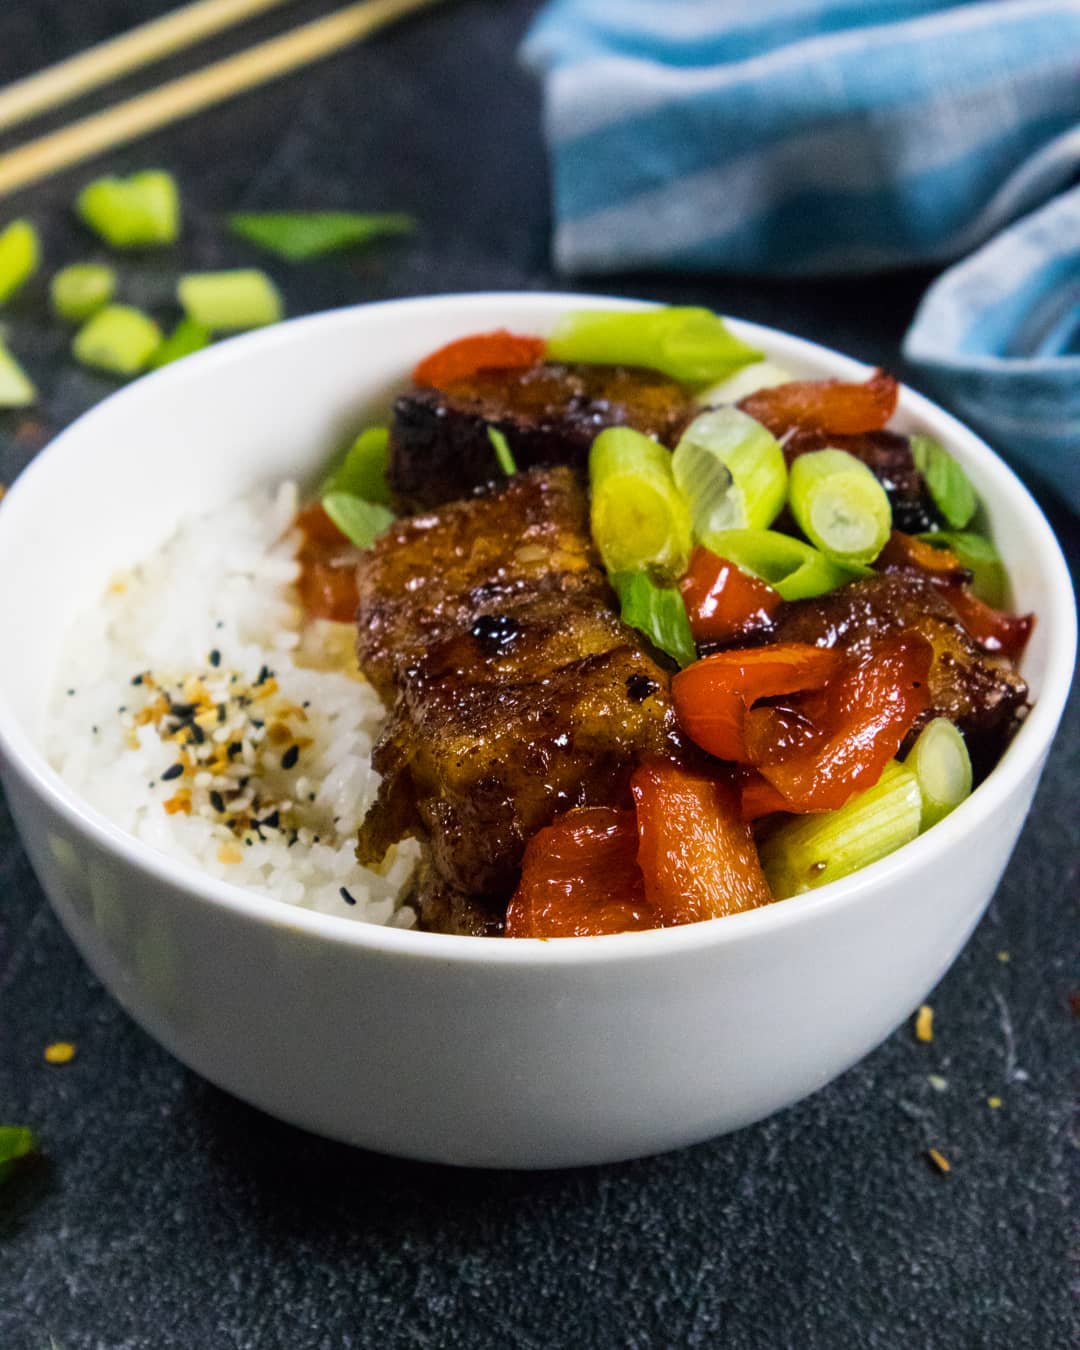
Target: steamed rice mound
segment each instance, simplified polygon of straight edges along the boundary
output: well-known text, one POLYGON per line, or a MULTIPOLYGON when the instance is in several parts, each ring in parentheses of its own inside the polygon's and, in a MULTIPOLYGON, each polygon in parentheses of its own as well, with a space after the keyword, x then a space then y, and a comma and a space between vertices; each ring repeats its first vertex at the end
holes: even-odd
POLYGON ((295 593, 299 532, 291 528, 299 504, 296 485, 285 483, 186 523, 149 560, 113 579, 99 607, 79 618, 64 646, 49 726, 48 757, 72 788, 113 822, 155 849, 212 875, 292 904, 378 923, 410 927, 416 919, 407 902, 419 850, 411 841, 395 847, 380 869, 363 868, 355 861, 355 834, 379 787, 369 756, 385 716, 378 698, 358 674, 350 626, 304 621, 295 593))

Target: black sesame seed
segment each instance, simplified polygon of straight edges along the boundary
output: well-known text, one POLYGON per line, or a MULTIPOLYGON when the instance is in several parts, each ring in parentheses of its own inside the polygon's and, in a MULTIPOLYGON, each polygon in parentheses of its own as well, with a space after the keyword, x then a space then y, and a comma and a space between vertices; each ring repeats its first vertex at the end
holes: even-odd
POLYGON ((76 692, 75 688, 70 688, 66 691, 68 696, 73 696, 76 692))
POLYGON ((300 753, 300 747, 294 744, 287 749, 284 753, 281 760, 281 767, 285 770, 290 770, 295 767, 298 761, 300 753))
POLYGON ((216 668, 220 666, 221 660, 221 655, 219 650, 215 648, 210 651, 208 659, 211 666, 216 668))
POLYGON ((188 727, 191 739, 195 744, 203 744, 206 738, 203 729, 196 723, 192 722, 188 727))
POLYGON ((184 771, 182 763, 175 763, 162 772, 160 776, 162 781, 171 781, 181 776, 184 771))
POLYGON ((356 905, 357 901, 351 894, 346 887, 343 886, 339 888, 339 893, 347 905, 356 905))
POLYGON ((276 809, 257 823, 261 826, 277 829, 280 823, 280 818, 279 811, 276 809))
POLYGON ((139 673, 131 681, 132 686, 140 686, 144 681, 144 675, 139 673))
POLYGON ((229 759, 235 759, 241 752, 243 747, 241 741, 232 741, 227 745, 226 750, 229 759))
POLYGON ((216 790, 211 790, 209 794, 210 802, 215 811, 220 814, 224 814, 226 809, 224 799, 220 791, 216 790))
POLYGON ((257 677, 254 683, 255 687, 259 687, 273 676, 273 672, 265 663, 261 668, 257 677))

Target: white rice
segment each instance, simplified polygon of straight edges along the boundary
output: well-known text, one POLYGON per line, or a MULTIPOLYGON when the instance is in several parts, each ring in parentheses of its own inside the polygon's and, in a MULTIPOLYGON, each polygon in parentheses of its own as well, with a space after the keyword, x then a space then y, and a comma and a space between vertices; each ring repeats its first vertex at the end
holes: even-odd
POLYGON ((416 917, 404 901, 419 858, 412 842, 396 847, 378 871, 361 867, 355 859, 356 832, 379 787, 369 756, 385 715, 377 696, 355 671, 348 629, 325 623, 304 626, 296 595, 298 532, 289 528, 297 509, 298 491, 290 482, 185 523, 152 557, 112 582, 98 609, 79 617, 64 646, 46 740, 51 762, 76 792, 122 828, 157 850, 213 875, 292 904, 373 922, 409 927, 416 917), (176 704, 192 697, 203 711, 188 716, 201 727, 184 731, 175 717, 160 717, 166 693, 176 704))

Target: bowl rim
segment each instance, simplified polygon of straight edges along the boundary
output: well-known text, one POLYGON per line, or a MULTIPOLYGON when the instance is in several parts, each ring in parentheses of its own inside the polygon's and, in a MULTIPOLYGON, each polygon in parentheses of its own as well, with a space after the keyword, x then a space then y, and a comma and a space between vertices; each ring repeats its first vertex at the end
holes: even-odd
MULTIPOLYGON (((814 891, 747 912, 675 927, 601 936, 503 941, 398 928, 307 909, 204 874, 195 866, 154 850, 87 804, 66 784, 19 722, 0 686, 0 752, 31 793, 42 799, 76 830, 145 879, 181 890, 197 902, 223 908, 237 918, 388 956, 456 964, 543 967, 657 959, 761 938, 814 921, 817 916, 859 904, 869 891, 889 884, 908 867, 932 867, 1005 803, 1018 784, 1037 772, 1053 738, 1070 690, 1076 647, 1076 617, 1069 569, 1050 524, 1021 480, 980 437, 926 397, 902 383, 898 407, 977 462, 976 477, 993 482, 1010 500, 1010 511, 1043 540, 1038 561, 1047 590, 1045 612, 1037 615, 1048 631, 1045 677, 1040 696, 996 767, 972 795, 933 829, 868 867, 814 891)), ((543 291, 492 291, 402 298, 348 306, 296 318, 228 340, 125 386, 90 408, 49 442, 15 479, 0 509, 0 530, 32 490, 37 468, 47 456, 66 453, 113 401, 153 398, 157 390, 198 378, 202 371, 257 357, 259 352, 303 339, 307 332, 339 325, 346 329, 362 315, 377 322, 380 312, 437 309, 462 313, 525 306, 550 316, 572 307, 651 308, 657 302, 601 295, 543 291)), ((863 378, 872 367, 823 345, 765 325, 724 316, 737 336, 827 365, 840 378, 863 378)))

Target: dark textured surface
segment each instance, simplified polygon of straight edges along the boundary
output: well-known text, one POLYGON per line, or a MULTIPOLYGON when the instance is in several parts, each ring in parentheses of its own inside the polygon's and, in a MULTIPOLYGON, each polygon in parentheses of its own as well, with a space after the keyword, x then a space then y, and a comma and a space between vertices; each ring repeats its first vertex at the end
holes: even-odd
MULTIPOLYGON (((396 1346, 1009 1347, 1064 1348, 1077 1340, 1068 1287, 1068 1206, 1077 1153, 1069 1132, 1075 965, 1076 754, 1080 731, 1074 705, 1016 855, 988 915, 934 996, 936 1039, 927 1047, 904 1028, 842 1080, 772 1121, 678 1154, 598 1170, 540 1175, 463 1173, 389 1160, 329 1144, 268 1120, 190 1075, 134 1027, 85 970, 47 908, 0 802, 0 1118, 34 1125, 49 1161, 0 1194, 0 1348, 82 1350, 396 1346), (59 1069, 42 1063, 42 1046, 62 1036, 78 1042, 77 1060, 59 1069), (933 1173, 922 1155, 933 1144, 954 1163, 949 1177, 933 1173)), ((370 298, 437 291, 548 286, 546 188, 535 93, 511 56, 534 5, 464 0, 293 79, 113 156, 116 169, 163 164, 181 175, 190 223, 177 255, 125 263, 128 294, 149 303, 166 296, 177 268, 254 261, 256 254, 222 235, 218 213, 245 205, 412 209, 422 222, 416 241, 301 267, 272 266, 294 313, 370 298)), ((605 289, 702 303, 780 325, 897 369, 899 340, 926 277, 812 286, 620 277, 605 289)), ((45 438, 112 387, 70 364, 62 335, 42 319, 40 282, 4 317, 45 397, 40 420, 0 416, 0 480, 9 481, 45 438)), ((0 84, 165 7, 150 0, 6 0, 0 8, 0 84)), ((66 213, 84 170, 0 206, 0 220, 24 210, 44 229, 51 260, 71 260, 92 251, 66 213)), ((1075 540, 1075 525, 1048 499, 1056 523, 1075 540)))

